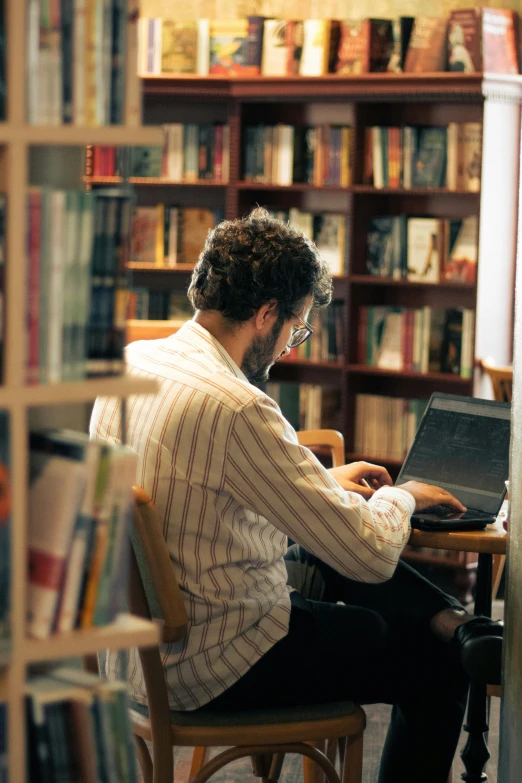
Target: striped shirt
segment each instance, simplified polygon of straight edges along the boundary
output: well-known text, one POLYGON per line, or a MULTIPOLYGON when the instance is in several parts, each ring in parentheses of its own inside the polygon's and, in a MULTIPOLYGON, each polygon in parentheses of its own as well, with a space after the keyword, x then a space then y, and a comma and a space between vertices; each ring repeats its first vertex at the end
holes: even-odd
MULTIPOLYGON (((382 582, 392 575, 409 534, 409 520, 414 508, 414 498, 404 490, 386 487, 377 491, 368 503, 358 494, 345 491, 307 448, 299 446, 295 432, 273 400, 249 382, 218 341, 193 320, 167 339, 135 342, 127 348, 128 371, 136 376, 156 378, 160 392, 155 396, 134 396, 129 399, 127 415, 127 442, 139 455, 137 481, 153 498, 185 601, 189 625, 185 639, 162 648, 171 708, 189 710, 204 705, 233 684, 288 631, 290 606, 284 558, 288 535, 346 577, 365 582, 382 582)), ((115 398, 98 398, 91 419, 91 436, 119 443, 122 429, 115 398)), ((128 670, 134 700, 147 703, 139 660, 133 651, 128 670)), ((115 659, 109 656, 108 675, 115 659)))

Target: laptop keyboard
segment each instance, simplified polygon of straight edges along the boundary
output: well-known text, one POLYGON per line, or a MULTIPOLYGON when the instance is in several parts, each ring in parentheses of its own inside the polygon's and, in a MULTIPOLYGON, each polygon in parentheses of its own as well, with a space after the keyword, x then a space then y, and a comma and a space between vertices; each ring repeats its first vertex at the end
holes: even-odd
POLYGON ((423 513, 427 513, 436 515, 441 516, 447 516, 448 514, 453 512, 458 513, 456 510, 449 506, 440 504, 435 505, 423 510, 423 513))

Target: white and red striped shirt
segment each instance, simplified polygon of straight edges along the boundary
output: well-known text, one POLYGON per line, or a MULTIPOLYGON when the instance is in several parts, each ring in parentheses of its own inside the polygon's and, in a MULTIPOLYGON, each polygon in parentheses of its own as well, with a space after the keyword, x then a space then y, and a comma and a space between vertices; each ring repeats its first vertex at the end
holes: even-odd
MULTIPOLYGON (((162 652, 172 709, 190 709, 204 705, 233 684, 288 631, 290 604, 283 557, 289 536, 342 574, 359 581, 379 582, 391 577, 409 534, 409 519, 414 509, 414 499, 406 490, 382 487, 368 503, 355 493, 345 492, 309 450, 298 444, 296 433, 283 416, 277 404, 249 382, 218 341, 193 320, 167 339, 135 342, 126 349, 129 373, 154 378, 160 383, 158 395, 130 397, 127 415, 128 444, 139 454, 137 483, 145 488, 155 504, 186 603, 189 631, 182 642, 165 646, 162 652)), ((121 441, 121 425, 115 398, 97 399, 91 422, 91 436, 114 442, 121 441)), ((128 671, 134 700, 146 704, 146 696, 137 654, 132 654, 128 671)))

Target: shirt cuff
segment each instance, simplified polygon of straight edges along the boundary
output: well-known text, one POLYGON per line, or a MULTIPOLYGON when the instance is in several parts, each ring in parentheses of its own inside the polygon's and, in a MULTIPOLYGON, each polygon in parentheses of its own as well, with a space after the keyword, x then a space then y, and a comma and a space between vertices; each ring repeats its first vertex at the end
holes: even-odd
POLYGON ((416 503, 413 495, 406 490, 396 487, 383 486, 368 500, 370 504, 379 498, 388 496, 396 500, 407 513, 409 519, 414 512, 416 503))

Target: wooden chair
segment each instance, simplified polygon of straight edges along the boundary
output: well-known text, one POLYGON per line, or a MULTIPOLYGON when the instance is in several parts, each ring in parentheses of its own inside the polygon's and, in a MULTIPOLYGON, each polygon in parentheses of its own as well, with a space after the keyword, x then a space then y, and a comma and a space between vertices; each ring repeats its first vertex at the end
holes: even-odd
POLYGON ((481 360, 480 365, 483 372, 490 378, 492 385, 494 400, 512 402, 512 396, 513 370, 512 366, 497 366, 491 358, 481 360))
MULTIPOLYGON (((265 782, 278 780, 285 753, 297 753, 311 759, 321 768, 329 783, 339 783, 339 777, 329 759, 310 743, 340 737, 342 783, 360 783, 362 774, 362 748, 365 714, 360 707, 350 702, 268 710, 251 710, 234 713, 216 713, 202 709, 195 712, 171 712, 169 708, 165 677, 159 646, 139 651, 148 702, 148 711, 144 715, 138 707, 131 709, 132 728, 136 741, 139 760, 145 783, 173 783, 173 746, 203 747, 232 746, 196 770, 190 783, 203 783, 216 771, 235 759, 249 756, 252 761, 253 774, 265 782), (153 761, 145 742, 152 741, 153 761)), ((136 505, 132 536, 130 610, 138 616, 160 618, 162 625, 162 642, 167 643, 178 641, 186 634, 187 619, 181 594, 160 525, 150 498, 141 488, 135 488, 136 505)))

